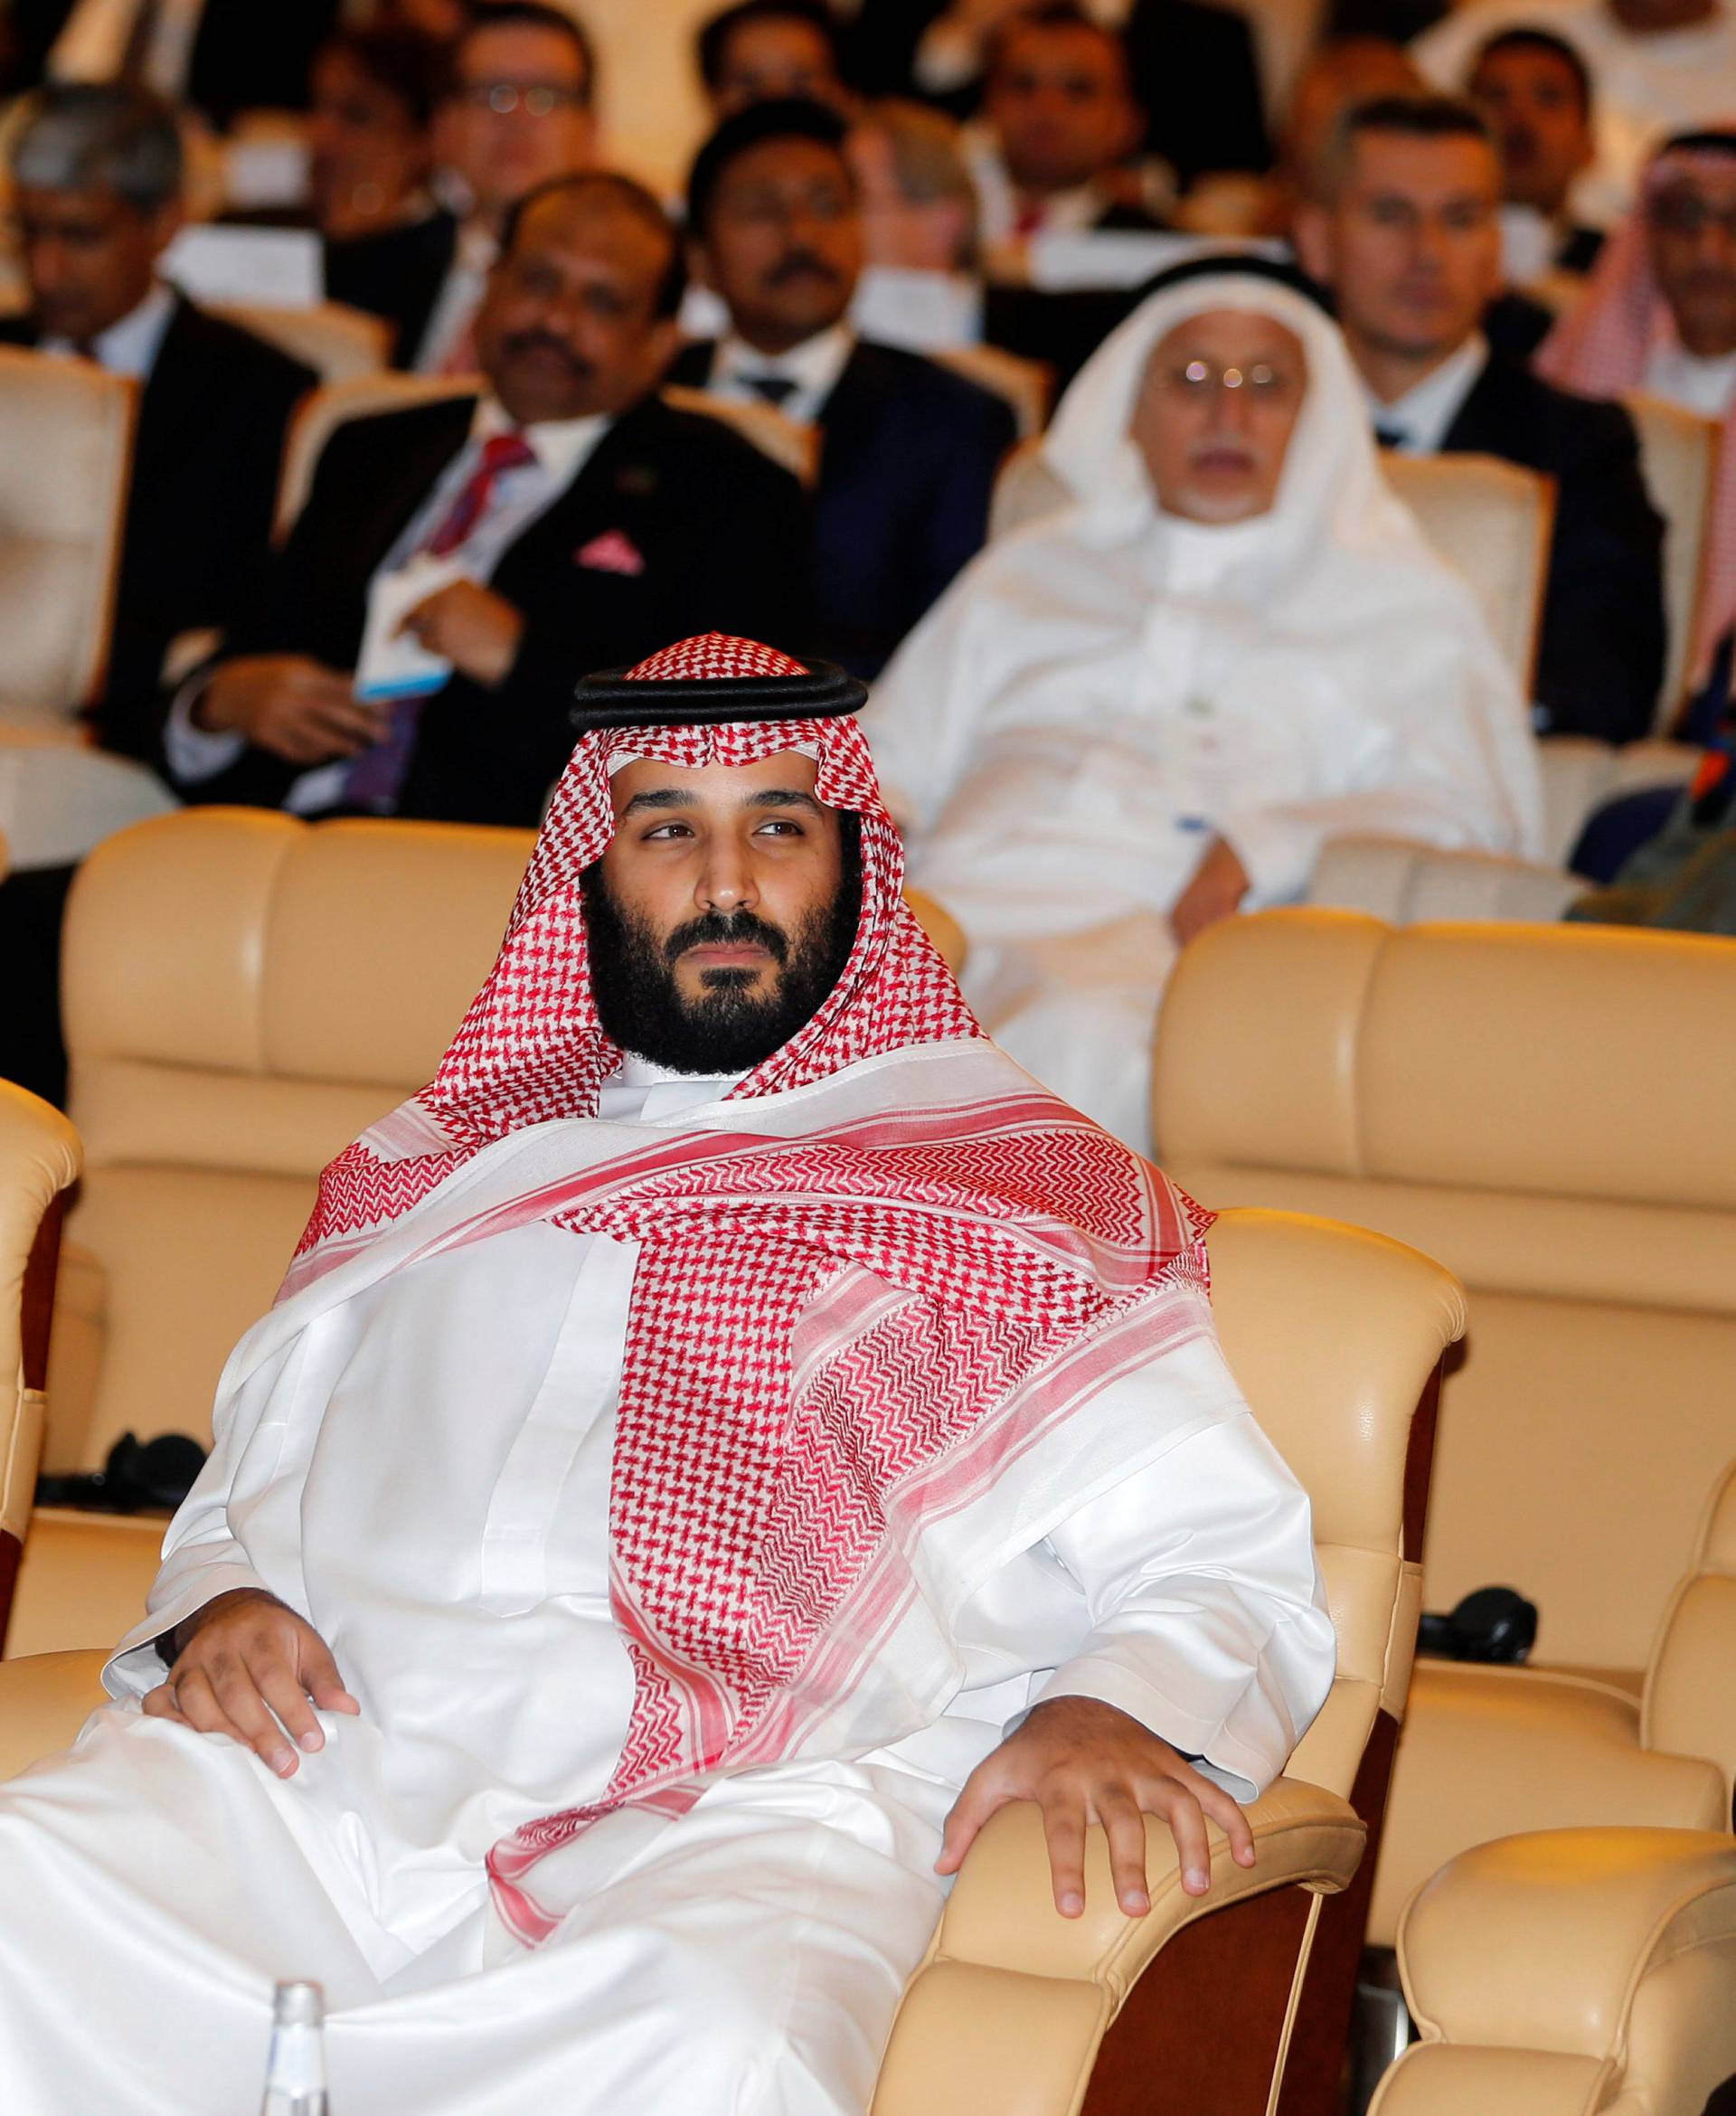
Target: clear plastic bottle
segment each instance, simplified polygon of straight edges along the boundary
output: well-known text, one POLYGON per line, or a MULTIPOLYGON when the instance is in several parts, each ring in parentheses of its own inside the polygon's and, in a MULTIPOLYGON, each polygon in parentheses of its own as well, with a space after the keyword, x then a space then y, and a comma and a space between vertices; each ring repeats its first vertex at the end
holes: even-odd
POLYGON ((328 2116, 323 2041, 323 1989, 316 1982, 278 1982, 275 1990, 273 2028, 261 2116, 328 2116))

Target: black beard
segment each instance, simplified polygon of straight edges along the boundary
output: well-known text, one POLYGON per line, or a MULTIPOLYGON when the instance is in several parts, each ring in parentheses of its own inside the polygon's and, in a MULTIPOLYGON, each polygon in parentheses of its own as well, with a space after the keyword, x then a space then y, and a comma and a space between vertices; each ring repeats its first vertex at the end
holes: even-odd
POLYGON ((842 811, 844 868, 837 892, 791 934, 749 912, 703 914, 661 939, 644 920, 626 914, 609 893, 598 864, 581 875, 592 987, 601 1027, 616 1045, 670 1072, 701 1075, 750 1072, 773 1055, 806 1025, 837 985, 855 940, 862 896, 859 829, 854 813, 842 811), (695 945, 751 942, 764 947, 779 968, 769 991, 753 995, 760 972, 721 967, 703 973, 701 997, 689 1002, 677 986, 675 965, 681 953, 695 945))

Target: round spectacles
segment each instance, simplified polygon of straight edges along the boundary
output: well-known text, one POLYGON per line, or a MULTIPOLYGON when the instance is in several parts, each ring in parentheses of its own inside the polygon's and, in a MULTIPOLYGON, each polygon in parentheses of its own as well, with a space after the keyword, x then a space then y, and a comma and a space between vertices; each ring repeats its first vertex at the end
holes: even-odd
POLYGON ((1203 403, 1215 398, 1220 391, 1247 390, 1251 401, 1271 403, 1288 401, 1299 386, 1297 376, 1288 370, 1259 362, 1243 368, 1231 365, 1221 366, 1199 358, 1165 370, 1162 377, 1165 388, 1182 401, 1203 403))
POLYGON ((472 108, 506 117, 521 110, 532 118, 545 118, 558 111, 584 108, 589 99, 583 90, 542 85, 498 80, 464 85, 458 99, 472 108))

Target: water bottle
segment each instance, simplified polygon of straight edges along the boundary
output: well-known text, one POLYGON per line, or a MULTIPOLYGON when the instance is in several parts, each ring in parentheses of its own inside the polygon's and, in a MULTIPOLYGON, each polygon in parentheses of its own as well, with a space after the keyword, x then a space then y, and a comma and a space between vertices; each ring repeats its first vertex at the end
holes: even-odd
POLYGON ((261 2116, 328 2116, 323 2041, 323 1992, 320 1984, 288 1980, 276 1985, 273 2026, 261 2116))

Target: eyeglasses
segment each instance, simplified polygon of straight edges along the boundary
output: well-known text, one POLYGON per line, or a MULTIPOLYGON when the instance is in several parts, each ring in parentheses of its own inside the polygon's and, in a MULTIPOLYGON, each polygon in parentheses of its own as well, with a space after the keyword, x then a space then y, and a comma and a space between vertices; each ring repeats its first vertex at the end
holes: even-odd
POLYGON ((590 95, 584 90, 538 84, 521 84, 505 80, 465 84, 457 90, 457 99, 473 108, 505 117, 522 110, 531 118, 544 118, 560 111, 587 108, 590 95))
POLYGON ((1720 209, 1695 194, 1681 191, 1662 194, 1652 201, 1647 211, 1650 223, 1663 231, 1692 238, 1699 237, 1709 226, 1717 225, 1727 241, 1736 245, 1736 203, 1720 209))
POLYGON ((1170 394, 1182 401, 1203 404, 1215 399, 1221 391, 1248 390, 1251 402, 1272 404, 1287 401, 1296 394, 1300 385, 1298 376, 1288 370, 1260 363, 1245 367, 1220 366, 1199 358, 1163 371, 1160 383, 1170 394))

